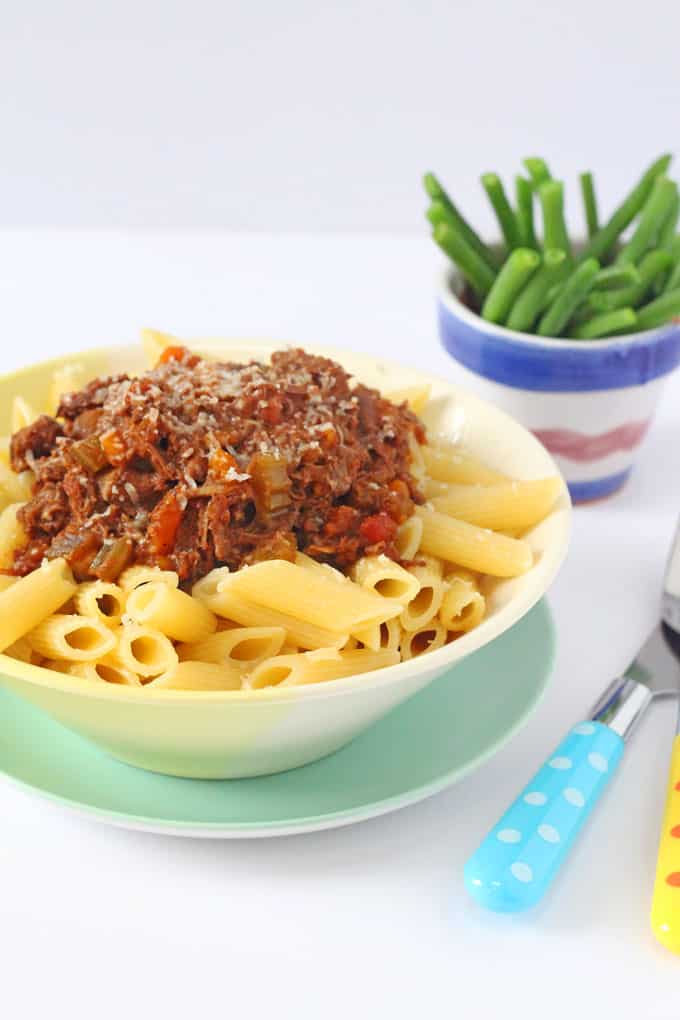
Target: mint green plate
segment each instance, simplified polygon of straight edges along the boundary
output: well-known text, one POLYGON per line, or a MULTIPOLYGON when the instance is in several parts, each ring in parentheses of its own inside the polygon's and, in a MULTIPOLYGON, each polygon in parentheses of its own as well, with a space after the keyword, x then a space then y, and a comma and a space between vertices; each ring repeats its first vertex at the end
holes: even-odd
POLYGON ((0 773, 24 788, 109 823, 126 827, 181 835, 229 838, 278 835, 333 827, 359 821, 412 804, 450 786, 498 750, 526 720, 542 694, 551 671, 555 646, 552 618, 545 603, 541 603, 511 629, 398 708, 343 750, 312 765, 268 777, 224 781, 183 779, 146 772, 118 762, 13 695, 0 690, 0 773))

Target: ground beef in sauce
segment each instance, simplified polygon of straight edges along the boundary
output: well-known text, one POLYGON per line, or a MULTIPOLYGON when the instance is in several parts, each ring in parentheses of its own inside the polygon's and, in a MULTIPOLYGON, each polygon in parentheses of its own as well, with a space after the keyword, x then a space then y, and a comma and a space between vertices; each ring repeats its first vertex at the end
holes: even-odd
POLYGON ((11 437, 11 460, 15 472, 31 468, 37 477, 32 498, 18 513, 29 540, 15 555, 14 572, 23 575, 36 568, 44 557, 66 556, 78 578, 114 578, 131 562, 177 570, 185 586, 219 564, 234 568, 263 559, 294 557, 296 549, 345 569, 362 555, 384 553, 397 559, 394 541, 397 528, 422 500, 410 470, 410 442, 425 442, 423 426, 406 407, 393 405, 376 391, 355 383, 338 363, 294 349, 273 353, 270 365, 211 362, 179 347, 166 350, 156 368, 136 378, 120 375, 95 380, 79 392, 62 396, 56 419, 44 416, 11 437))

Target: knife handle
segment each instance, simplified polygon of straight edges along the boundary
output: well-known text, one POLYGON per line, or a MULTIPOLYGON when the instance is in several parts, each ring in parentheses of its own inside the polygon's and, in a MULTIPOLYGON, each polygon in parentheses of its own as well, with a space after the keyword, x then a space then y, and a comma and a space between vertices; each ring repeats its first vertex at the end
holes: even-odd
POLYGON ((488 909, 501 912, 517 912, 533 906, 540 900, 567 856, 574 839, 616 770, 623 752, 624 742, 618 734, 603 724, 590 720, 575 726, 488 835, 465 866, 464 879, 467 890, 476 901, 488 909))
POLYGON ((661 832, 651 917, 652 929, 657 940, 675 953, 680 953, 680 735, 674 739, 667 797, 661 832))

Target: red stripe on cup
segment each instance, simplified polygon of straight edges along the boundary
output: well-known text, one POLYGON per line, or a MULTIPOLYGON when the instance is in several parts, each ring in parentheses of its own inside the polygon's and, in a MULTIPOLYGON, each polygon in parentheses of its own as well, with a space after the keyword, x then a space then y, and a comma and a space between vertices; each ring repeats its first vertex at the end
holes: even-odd
POLYGON ((637 422, 631 422, 599 435, 590 436, 570 429, 555 429, 533 430, 533 434, 539 439, 550 453, 573 461, 584 462, 597 460, 617 452, 627 452, 632 450, 642 441, 650 426, 651 420, 637 422))

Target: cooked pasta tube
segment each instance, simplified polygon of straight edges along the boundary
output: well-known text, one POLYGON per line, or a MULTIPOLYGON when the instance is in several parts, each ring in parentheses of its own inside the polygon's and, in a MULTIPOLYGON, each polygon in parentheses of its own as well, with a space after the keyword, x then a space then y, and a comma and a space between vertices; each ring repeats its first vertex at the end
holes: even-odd
POLYGON ((477 626, 484 617, 486 608, 485 598, 478 589, 473 579, 464 571, 447 575, 446 582, 447 586, 439 611, 439 620, 447 631, 458 633, 467 632, 477 626))
POLYGON ((449 448, 442 446, 423 446, 422 453, 427 473, 434 479, 450 483, 477 484, 485 485, 508 481, 508 477, 488 467, 469 455, 453 447, 449 448))
POLYGON ((295 564, 316 573, 317 575, 329 578, 336 581, 345 583, 348 579, 346 575, 329 564, 320 562, 301 552, 296 552, 295 564))
POLYGON ((374 651, 366 649, 358 649, 345 652, 331 649, 319 649, 315 651, 275 657, 262 663, 251 673, 248 683, 249 688, 256 689, 272 686, 294 686, 316 683, 371 671, 399 663, 399 652, 386 650, 374 651))
POLYGON ((18 660, 31 663, 33 656, 33 650, 29 642, 26 637, 21 637, 11 645, 5 649, 4 654, 18 660))
POLYGON ((51 415, 55 415, 63 394, 74 392, 81 389, 87 382, 85 368, 81 363, 73 362, 62 366, 53 372, 49 391, 47 412, 51 415))
POLYGON ((77 612, 81 615, 95 618, 109 627, 117 627, 125 610, 126 594, 117 584, 101 581, 95 581, 79 585, 75 597, 75 604, 77 612))
POLYGON ((27 543, 27 535, 17 516, 18 510, 25 504, 21 503, 12 503, 4 508, 0 513, 0 569, 10 569, 14 561, 14 551, 27 543))
POLYGON ((178 589, 172 588, 160 580, 143 584, 129 593, 126 605, 126 614, 138 624, 147 625, 176 640, 184 642, 197 642, 215 632, 217 625, 216 616, 198 600, 178 589))
POLYGON ((439 564, 435 564, 428 558, 424 565, 411 567, 409 571, 417 582, 417 592, 404 607, 399 619, 400 624, 405 631, 410 632, 418 631, 436 617, 442 602, 444 594, 444 584, 439 564))
POLYGON ((415 559, 417 553, 421 543, 423 527, 422 520, 413 514, 398 529, 395 542, 397 550, 401 559, 407 561, 415 559))
POLYGON ((178 662, 177 652, 168 637, 151 627, 134 624, 124 624, 117 633, 117 646, 109 658, 111 662, 144 678, 156 676, 173 668, 178 662))
POLYGON ((31 470, 16 473, 7 465, 0 462, 0 508, 12 503, 23 503, 31 498, 35 475, 31 470))
POLYGON ((1 463, 9 468, 10 464, 10 437, 6 435, 0 437, 0 463, 1 463))
POLYGON ((538 523, 548 514, 561 490, 562 484, 558 476, 530 481, 513 481, 484 486, 476 485, 450 484, 446 493, 432 499, 435 509, 478 526, 498 530, 528 528, 538 523))
POLYGON ((418 480, 424 478, 426 471, 426 465, 423 453, 423 447, 411 433, 408 438, 408 442, 411 458, 409 468, 412 475, 418 480))
POLYGON ((422 518, 424 527, 421 548, 425 552, 476 571, 499 577, 512 577, 525 573, 532 565, 532 548, 524 541, 508 537, 454 518, 440 512, 418 507, 415 512, 422 518))
POLYGON ((406 402, 409 408, 416 414, 420 414, 430 399, 431 387, 428 383, 390 390, 384 394, 385 398, 393 403, 398 404, 406 402))
POLYGON ((19 578, 17 576, 4 574, 0 574, 0 592, 3 592, 9 588, 18 581, 19 578))
POLYGON ((225 591, 215 595, 205 595, 206 602, 215 613, 245 627, 280 627, 285 630, 288 640, 305 649, 315 649, 327 647, 342 647, 347 642, 348 634, 339 634, 325 628, 321 628, 288 614, 259 605, 225 591))
POLYGON ((369 591, 373 591, 387 599, 394 599, 400 603, 405 604, 415 597, 419 589, 419 583, 415 576, 385 555, 363 557, 357 561, 352 569, 351 575, 354 581, 369 591))
POLYGON ((319 626, 342 634, 394 617, 401 611, 401 603, 387 599, 368 591, 351 581, 342 584, 283 560, 271 560, 255 564, 232 574, 218 586, 221 592, 226 592, 319 626))
MULTIPOLYGON (((384 649, 392 651, 398 650, 401 636, 401 628, 397 619, 392 619, 380 624, 375 624, 371 627, 354 635, 355 640, 365 647, 373 651, 384 649)), ((349 651, 349 647, 345 646, 342 651, 349 651)))
POLYGON ((221 582, 229 578, 231 573, 228 567, 219 567, 212 570, 193 585, 191 593, 193 597, 198 599, 207 607, 220 615, 219 610, 213 609, 212 601, 217 598, 219 603, 219 586, 221 582))
POLYGON ((11 433, 13 434, 34 422, 38 416, 32 406, 22 396, 18 395, 13 398, 11 413, 11 433))
POLYGON ((151 369, 156 366, 162 353, 167 347, 179 345, 183 342, 173 336, 150 328, 143 328, 141 331, 141 343, 151 369))
POLYGON ((218 664, 224 663, 244 667, 279 654, 286 639, 286 631, 281 627, 240 627, 218 632, 198 642, 179 645, 177 650, 180 660, 192 660, 218 664))
POLYGON ((57 558, 19 579, 8 588, 0 593, 0 652, 4 650, 29 632, 66 603, 77 588, 70 569, 63 558, 57 558))
POLYGON ((141 681, 137 675, 131 671, 105 660, 98 662, 73 662, 65 663, 62 671, 68 674, 93 683, 109 683, 122 686, 141 687, 141 681))
MULTIPOLYGON (((449 483, 437 480, 427 476, 419 483, 420 490, 427 499, 431 499, 435 497, 446 495, 451 485, 457 483, 449 483)), ((470 483, 478 485, 478 483, 470 483)))
POLYGON ((236 690, 241 689, 242 679, 242 671, 237 667, 223 663, 219 664, 196 661, 186 660, 179 663, 147 684, 145 689, 154 690, 180 690, 213 691, 236 690))
POLYGON ((143 584, 155 581, 162 582, 173 588, 177 588, 179 584, 179 576, 175 571, 163 570, 154 566, 137 565, 126 568, 120 575, 117 583, 126 593, 143 584))
POLYGON ((97 619, 71 614, 53 614, 36 627, 26 636, 35 652, 49 659, 60 659, 76 661, 85 661, 101 659, 114 649, 116 640, 111 630, 97 619))
POLYGON ((447 635, 446 630, 438 619, 434 618, 417 630, 403 632, 401 643, 401 658, 406 661, 424 653, 436 650, 445 644, 447 635))

